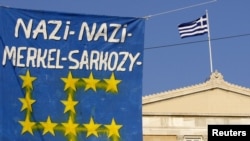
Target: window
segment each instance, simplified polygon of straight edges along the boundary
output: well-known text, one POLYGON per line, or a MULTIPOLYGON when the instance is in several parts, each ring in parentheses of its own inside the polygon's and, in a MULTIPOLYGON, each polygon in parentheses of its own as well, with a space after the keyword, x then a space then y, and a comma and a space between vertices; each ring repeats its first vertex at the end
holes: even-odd
POLYGON ((203 137, 201 136, 184 136, 184 140, 182 141, 203 141, 203 137))

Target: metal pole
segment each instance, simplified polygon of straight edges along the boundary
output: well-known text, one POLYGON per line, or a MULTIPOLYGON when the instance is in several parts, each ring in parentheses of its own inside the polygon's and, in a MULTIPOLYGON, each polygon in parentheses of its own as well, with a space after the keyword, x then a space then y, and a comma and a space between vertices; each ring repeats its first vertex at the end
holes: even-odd
POLYGON ((209 49, 210 63, 210 70, 212 74, 213 71, 213 66, 212 59, 212 55, 211 42, 210 34, 209 21, 208 14, 208 10, 206 10, 206 14, 207 20, 208 24, 207 22, 208 28, 208 37, 209 49))

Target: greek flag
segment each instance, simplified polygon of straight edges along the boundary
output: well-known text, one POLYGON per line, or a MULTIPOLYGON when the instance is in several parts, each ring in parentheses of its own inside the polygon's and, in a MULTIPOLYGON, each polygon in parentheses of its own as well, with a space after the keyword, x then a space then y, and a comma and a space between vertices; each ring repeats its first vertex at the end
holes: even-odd
POLYGON ((206 15, 203 15, 203 16, 193 21, 180 24, 178 27, 179 33, 181 38, 189 37, 193 36, 202 35, 208 32, 208 19, 206 15))

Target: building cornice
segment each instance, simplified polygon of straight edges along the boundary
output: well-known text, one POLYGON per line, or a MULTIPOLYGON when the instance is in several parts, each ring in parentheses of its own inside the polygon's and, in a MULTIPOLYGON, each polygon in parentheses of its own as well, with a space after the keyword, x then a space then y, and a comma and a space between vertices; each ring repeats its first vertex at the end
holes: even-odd
POLYGON ((174 116, 189 117, 250 117, 250 114, 248 113, 240 113, 236 114, 226 113, 227 114, 223 113, 170 113, 154 112, 143 112, 143 116, 174 116))

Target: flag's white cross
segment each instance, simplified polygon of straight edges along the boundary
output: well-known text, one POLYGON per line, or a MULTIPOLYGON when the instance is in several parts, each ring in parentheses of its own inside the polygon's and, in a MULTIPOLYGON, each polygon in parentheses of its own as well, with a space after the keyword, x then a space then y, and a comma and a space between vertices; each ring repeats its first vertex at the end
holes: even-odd
POLYGON ((203 28, 203 21, 206 21, 206 18, 202 19, 204 18, 202 17, 197 21, 201 23, 201 28, 203 28))

